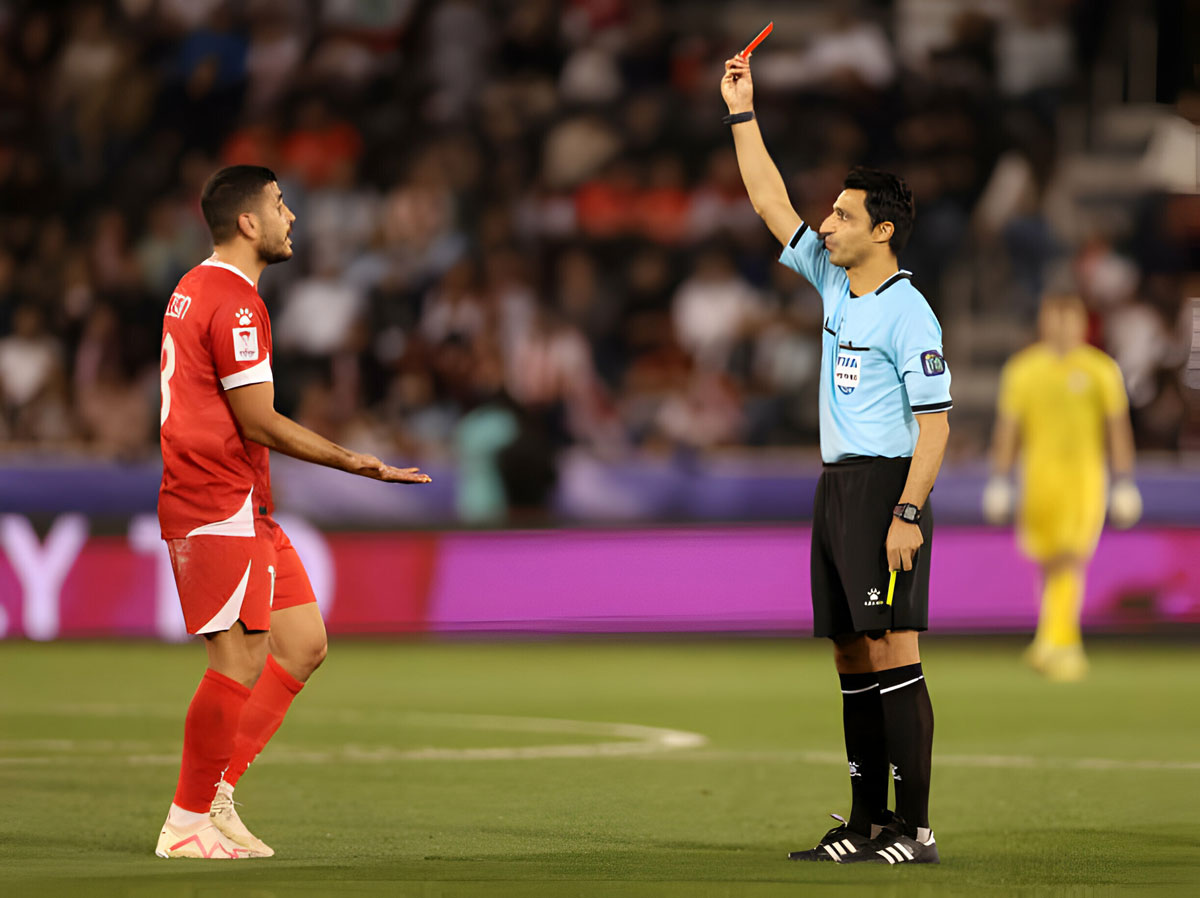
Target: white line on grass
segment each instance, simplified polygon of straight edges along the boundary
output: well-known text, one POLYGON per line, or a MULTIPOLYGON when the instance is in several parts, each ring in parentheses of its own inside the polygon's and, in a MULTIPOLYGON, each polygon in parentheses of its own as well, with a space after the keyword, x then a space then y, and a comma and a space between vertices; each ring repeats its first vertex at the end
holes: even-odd
MULTIPOLYGON (((1004 769, 1066 769, 1114 771, 1121 770, 1200 771, 1200 761, 1165 761, 1145 759, 1061 758, 1022 755, 970 754, 941 754, 935 752, 933 762, 937 766, 1004 769)), ((845 756, 836 752, 777 750, 704 750, 674 756, 672 760, 704 761, 731 761, 773 763, 800 763, 845 765, 845 756)))
MULTIPOLYGON (((305 750, 281 744, 272 746, 269 757, 276 763, 308 764, 347 763, 394 763, 414 761, 489 761, 613 757, 641 757, 693 762, 794 763, 844 765, 844 756, 838 752, 794 750, 702 750, 709 740, 699 733, 624 723, 516 716, 407 711, 363 711, 352 709, 316 709, 317 716, 347 724, 384 719, 401 726, 428 729, 462 729, 497 732, 555 733, 622 741, 524 746, 457 748, 427 746, 413 749, 347 744, 328 750, 305 750)), ((25 766, 57 763, 67 756, 140 765, 177 765, 178 752, 160 753, 152 751, 162 743, 102 740, 39 739, 0 739, 0 751, 39 752, 33 756, 0 757, 0 766, 25 766)), ((1141 759, 1067 758, 988 754, 937 754, 933 757, 937 766, 1002 769, 1060 769, 1110 771, 1200 771, 1200 762, 1141 759)), ((61 716, 176 718, 180 709, 163 705, 150 707, 109 703, 56 705, 39 708, 39 713, 61 716)))
MULTIPOLYGON (((382 717, 399 726, 426 729, 467 729, 481 731, 543 733, 590 736, 613 741, 525 746, 461 748, 427 747, 404 749, 347 744, 331 750, 311 751, 273 745, 271 756, 279 763, 384 763, 410 761, 488 761, 569 758, 626 757, 701 748, 709 741, 703 735, 686 731, 624 723, 529 717, 428 712, 360 712, 343 708, 334 714, 321 714, 345 722, 359 722, 382 717)), ((42 751, 47 754, 29 757, 0 757, 0 765, 14 766, 53 763, 65 755, 87 755, 95 759, 116 758, 138 765, 177 764, 178 754, 147 753, 153 744, 96 740, 41 739, 0 741, 0 750, 42 751)), ((128 706, 106 704, 102 705, 68 705, 39 709, 43 712, 64 716, 130 716, 128 706)), ((158 716, 155 708, 147 716, 158 716)))

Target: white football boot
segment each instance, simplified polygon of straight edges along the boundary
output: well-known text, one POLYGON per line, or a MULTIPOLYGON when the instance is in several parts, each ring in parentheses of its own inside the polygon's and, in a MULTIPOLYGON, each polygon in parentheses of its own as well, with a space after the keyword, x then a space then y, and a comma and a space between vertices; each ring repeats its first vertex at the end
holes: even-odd
POLYGON ((234 787, 221 780, 210 809, 210 820, 221 833, 241 847, 251 850, 256 857, 272 857, 275 851, 251 833, 239 817, 233 797, 234 787))
POLYGON ((264 856, 231 840, 218 830, 211 820, 203 820, 195 824, 180 826, 174 825, 168 820, 162 828, 155 851, 156 855, 163 858, 185 858, 218 860, 254 858, 264 856))

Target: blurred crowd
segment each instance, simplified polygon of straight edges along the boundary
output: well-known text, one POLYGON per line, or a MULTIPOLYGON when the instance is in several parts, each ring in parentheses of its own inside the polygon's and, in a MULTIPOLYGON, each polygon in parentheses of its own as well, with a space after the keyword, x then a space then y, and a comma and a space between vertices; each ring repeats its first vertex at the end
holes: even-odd
MULTIPOLYGON (((1144 445, 1176 450, 1185 442, 1192 324, 1187 277, 1198 265, 1194 198, 1152 184, 1128 198, 1135 229, 1062 225, 1052 206, 1063 185, 1061 121, 1104 48, 1106 17, 1072 0, 941 3, 920 2, 736 3, 627 0, 115 0, 0 6, 0 446, 79 448, 93 455, 132 459, 155 452, 162 311, 177 279, 211 251, 196 199, 207 175, 225 163, 271 166, 297 219, 295 259, 267 270, 259 287, 273 315, 279 409, 346 445, 418 464, 453 458, 469 478, 473 463, 499 457, 536 501, 554 482, 553 457, 569 446, 611 457, 646 448, 697 454, 732 446, 815 446, 820 297, 775 260, 778 248, 745 199, 718 91, 723 62, 771 16, 778 27, 753 60, 759 119, 799 212, 820 222, 854 162, 893 168, 908 177, 919 210, 912 244, 901 258, 948 328, 948 356, 966 386, 975 367, 986 381, 1001 361, 976 348, 956 361, 950 331, 957 323, 1001 317, 1031 331, 1038 294, 1065 268, 1077 280, 1095 314, 1095 338, 1123 364, 1144 445)), ((982 449, 991 408, 982 413, 955 431, 961 453, 982 449)), ((1194 100, 1180 95, 1176 120, 1200 119, 1194 100)))

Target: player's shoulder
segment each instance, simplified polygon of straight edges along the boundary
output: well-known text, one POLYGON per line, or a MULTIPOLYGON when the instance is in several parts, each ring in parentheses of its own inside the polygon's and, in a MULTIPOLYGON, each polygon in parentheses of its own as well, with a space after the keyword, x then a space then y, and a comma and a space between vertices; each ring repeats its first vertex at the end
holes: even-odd
POLYGON ((1124 388, 1124 374, 1116 360, 1099 348, 1089 344, 1080 348, 1079 354, 1083 367, 1088 373, 1094 383, 1100 385, 1102 389, 1115 388, 1124 388))
POLYGON ((1086 364, 1098 370, 1112 370, 1119 367, 1117 362, 1109 355, 1100 348, 1090 344, 1085 344, 1077 349, 1078 357, 1086 364))
POLYGON ((223 305, 229 303, 241 306, 256 305, 261 301, 252 281, 235 267, 209 259, 193 267, 181 278, 173 292, 168 311, 169 316, 174 312, 184 311, 193 313, 193 318, 210 315, 223 305))
POLYGON ((199 283, 226 291, 233 291, 258 295, 258 290, 245 272, 225 262, 219 262, 215 259, 210 258, 199 264, 185 275, 185 277, 194 277, 199 283))
POLYGON ((206 259, 187 272, 180 281, 181 285, 186 284, 199 292, 211 292, 216 299, 232 295, 257 296, 257 290, 253 282, 249 277, 234 266, 211 259, 206 259))

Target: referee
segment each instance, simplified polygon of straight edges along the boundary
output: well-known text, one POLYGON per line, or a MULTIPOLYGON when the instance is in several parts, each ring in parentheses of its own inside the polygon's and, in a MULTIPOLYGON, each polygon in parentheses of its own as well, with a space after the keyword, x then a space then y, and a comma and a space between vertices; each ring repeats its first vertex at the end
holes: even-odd
POLYGON ((811 565, 815 636, 832 638, 843 699, 843 719, 852 795, 851 817, 826 833, 814 849, 790 853, 792 860, 890 863, 937 863, 940 859, 928 818, 933 726, 932 708, 919 657, 918 632, 927 628, 932 514, 928 501, 947 443, 951 376, 943 357, 940 324, 896 260, 911 231, 914 214, 911 193, 900 177, 860 167, 850 171, 832 211, 816 232, 797 216, 754 119, 749 62, 739 56, 727 61, 720 89, 726 102, 741 174, 754 208, 784 247, 779 260, 808 279, 822 295, 824 316, 819 412, 823 470, 815 496, 811 565), (887 809, 889 764, 895 791, 895 814, 887 809))

